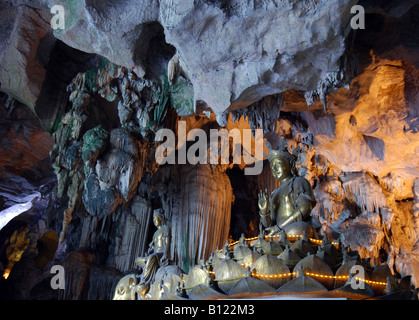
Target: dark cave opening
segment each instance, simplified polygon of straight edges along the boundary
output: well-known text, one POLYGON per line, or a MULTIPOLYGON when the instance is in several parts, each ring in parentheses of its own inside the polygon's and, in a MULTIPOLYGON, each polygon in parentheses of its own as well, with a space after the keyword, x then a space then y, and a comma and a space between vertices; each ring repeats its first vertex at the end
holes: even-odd
POLYGON ((141 65, 144 62, 145 66, 146 77, 150 79, 157 79, 167 72, 167 64, 176 52, 176 49, 165 41, 165 37, 164 30, 160 23, 156 22, 151 22, 142 27, 142 30, 135 45, 133 60, 141 65))
POLYGON ((34 258, 35 264, 39 267, 43 269, 54 257, 56 251, 58 247, 58 234, 54 231, 50 230, 43 234, 37 241, 37 245, 38 255, 34 258))
POLYGON ((234 201, 231 210, 230 235, 233 240, 238 240, 243 233, 247 237, 253 237, 257 235, 259 231, 258 224, 259 226, 259 219, 257 205, 257 178, 254 176, 246 176, 242 170, 236 166, 226 172, 230 180, 233 189, 234 201))

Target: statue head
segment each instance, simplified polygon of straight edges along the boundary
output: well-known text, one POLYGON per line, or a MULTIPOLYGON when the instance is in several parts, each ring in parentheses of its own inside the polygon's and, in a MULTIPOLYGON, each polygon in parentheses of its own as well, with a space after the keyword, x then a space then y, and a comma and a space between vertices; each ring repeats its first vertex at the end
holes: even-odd
POLYGON ((158 227, 165 223, 165 214, 163 209, 160 208, 153 211, 153 221, 156 227, 158 227))
POLYGON ((280 180, 295 175, 295 157, 287 151, 286 147, 281 147, 276 150, 271 150, 268 155, 268 160, 269 160, 272 173, 275 179, 280 180))

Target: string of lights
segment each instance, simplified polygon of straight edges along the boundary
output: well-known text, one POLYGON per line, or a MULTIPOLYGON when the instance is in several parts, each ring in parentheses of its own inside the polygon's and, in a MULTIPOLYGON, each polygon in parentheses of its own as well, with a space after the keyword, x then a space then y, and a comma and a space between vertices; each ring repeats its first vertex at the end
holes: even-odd
POLYGON ((273 274, 268 275, 258 274, 256 273, 252 273, 252 277, 258 278, 271 279, 276 279, 293 276, 296 276, 296 272, 291 272, 293 273, 276 274, 272 275, 273 274))
MULTIPOLYGON (((298 275, 296 272, 277 274, 260 274, 253 272, 251 276, 255 278, 270 279, 277 279, 289 277, 298 275)), ((348 280, 350 276, 335 276, 305 272, 304 274, 307 276, 317 278, 331 279, 348 280)), ((386 282, 374 281, 369 280, 360 278, 355 276, 356 281, 362 281, 370 285, 375 285, 386 286, 387 284, 386 282)), ((244 273, 242 276, 238 277, 223 279, 215 279, 212 281, 231 281, 241 279, 245 277, 244 273)), ((211 271, 205 271, 210 274, 215 274, 215 272, 211 271)))
MULTIPOLYGON (((279 274, 260 274, 252 272, 251 276, 255 278, 264 279, 279 279, 295 276, 298 274, 295 272, 279 274)), ((334 276, 322 274, 318 274, 310 272, 305 272, 304 275, 315 278, 326 279, 331 279, 348 280, 350 276, 334 276)), ((373 281, 356 277, 354 278, 358 281, 362 281, 370 285, 386 286, 387 282, 373 281)), ((225 279, 215 279, 212 281, 231 281, 240 279, 246 276, 244 274, 240 277, 225 279)), ((291 241, 297 239, 302 238, 302 235, 287 235, 287 239, 291 241)), ((312 238, 308 238, 313 244, 318 245, 322 245, 322 240, 312 238)), ((282 235, 273 235, 271 236, 265 236, 264 239, 278 238, 282 235)), ((229 243, 229 247, 233 247, 241 241, 239 240, 229 243)), ((244 239, 249 242, 259 239, 259 237, 253 237, 244 239)), ((243 263, 242 266, 246 268, 246 267, 250 267, 253 263, 243 263)), ((331 243, 336 247, 340 246, 338 242, 335 241, 331 243)), ((211 271, 205 271, 211 275, 215 275, 215 272, 211 271)), ((289 243, 277 243, 284 245, 289 243)), ((241 260, 240 258, 235 260, 241 260)), ((290 260, 285 262, 291 262, 290 260)), ((219 250, 220 252, 223 250, 219 250)), ((337 264, 340 265, 341 263, 337 264)))
MULTIPOLYGON (((302 238, 302 235, 287 235, 287 239, 291 241, 291 240, 299 238, 302 238)), ((322 241, 322 240, 311 238, 308 239, 312 242, 312 243, 317 245, 321 245, 322 241)), ((268 236, 269 235, 265 236, 264 237, 265 240, 273 238, 278 238, 282 236, 280 235, 274 235, 268 236)), ((245 238, 245 241, 250 242, 258 239, 258 237, 253 237, 249 238, 245 238)), ((229 244, 230 247, 235 245, 241 241, 239 240, 237 240, 230 243, 229 244)), ((337 247, 339 244, 338 242, 334 241, 333 240, 332 244, 337 247)), ((277 243, 281 245, 285 245, 288 243, 277 243)))
MULTIPOLYGON (((311 277, 316 277, 334 279, 340 279, 345 280, 349 279, 349 276, 332 276, 328 275, 318 274, 307 272, 304 274, 311 277)), ((362 281, 370 285, 381 285, 385 286, 388 284, 385 282, 373 281, 365 279, 359 278, 360 277, 356 277, 354 278, 358 281, 362 281)))

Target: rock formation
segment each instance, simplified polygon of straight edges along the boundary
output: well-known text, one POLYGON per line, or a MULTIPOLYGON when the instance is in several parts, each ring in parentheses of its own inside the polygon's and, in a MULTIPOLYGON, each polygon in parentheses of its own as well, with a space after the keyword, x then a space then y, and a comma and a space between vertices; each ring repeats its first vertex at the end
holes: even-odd
MULTIPOLYGON (((80 50, 102 55, 114 63, 130 68, 140 77, 158 70, 160 57, 170 53, 169 49, 175 47, 193 85, 195 101, 202 100, 217 114, 222 114, 232 103, 232 109, 245 107, 267 95, 283 92, 290 89, 307 90, 316 90, 331 73, 341 72, 341 57, 345 50, 344 39, 349 30, 350 9, 357 1, 320 1, 315 4, 311 1, 258 1, 254 2, 232 1, 167 1, 158 2, 149 1, 140 6, 135 2, 120 4, 116 6, 104 4, 97 5, 79 0, 70 11, 65 30, 59 30, 54 33, 56 37, 67 44, 80 50), (164 33, 166 44, 159 42, 164 33), (83 32, 87 37, 78 37, 83 32)), ((50 0, 50 5, 59 3, 50 0)))

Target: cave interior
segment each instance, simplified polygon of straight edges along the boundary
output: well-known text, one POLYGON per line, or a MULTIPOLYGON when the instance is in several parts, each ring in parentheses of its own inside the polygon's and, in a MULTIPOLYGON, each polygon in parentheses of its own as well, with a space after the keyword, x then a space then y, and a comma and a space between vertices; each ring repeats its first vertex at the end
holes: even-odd
MULTIPOLYGON (((135 260, 146 255, 156 229, 153 223, 153 210, 163 209, 171 234, 169 250, 170 263, 189 274, 223 248, 241 238, 256 239, 260 233, 258 198, 261 189, 271 193, 280 183, 273 178, 267 154, 282 144, 295 156, 295 172, 310 183, 316 201, 309 218, 318 235, 317 239, 337 243, 368 266, 368 278, 386 285, 374 289, 375 295, 395 299, 416 299, 419 278, 419 3, 413 0, 395 1, 364 0, 358 1, 255 1, 219 0, 141 2, 77 1, 65 10, 66 28, 53 30, 51 7, 63 1, 0 1, 2 24, 0 28, 0 271, 0 298, 14 300, 112 300, 119 281, 127 275, 142 273, 135 260), (229 145, 227 163, 210 161, 210 157, 202 157, 209 149, 211 131, 224 129, 230 132, 252 132, 252 145, 229 145), (174 132, 173 162, 158 164, 155 155, 160 145, 159 133, 165 129, 174 132), (356 5, 365 9, 365 27, 357 29, 351 28, 351 7, 356 5), (65 290, 52 288, 52 266, 63 266, 65 271, 65 290), (184 139, 178 130, 182 126, 188 132, 199 131, 207 138, 204 149, 195 148, 198 138, 184 139), (243 161, 245 153, 260 161, 261 169, 257 175, 247 175, 245 170, 257 165, 243 161), (256 130, 263 132, 262 157, 256 157, 256 130), (198 159, 198 163, 181 162, 181 150, 198 159), (242 161, 232 162, 235 151, 242 154, 242 161)), ((334 264, 331 277, 336 276, 339 265, 334 264)))

